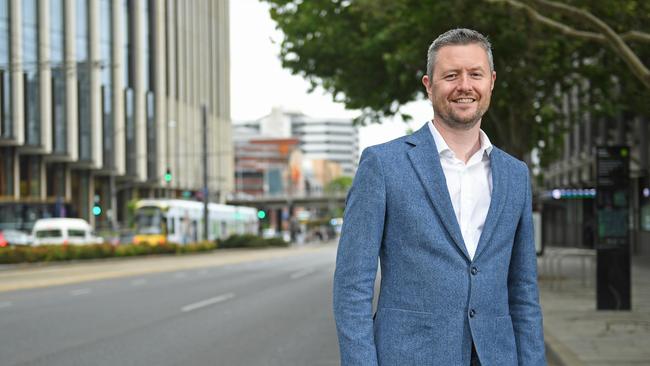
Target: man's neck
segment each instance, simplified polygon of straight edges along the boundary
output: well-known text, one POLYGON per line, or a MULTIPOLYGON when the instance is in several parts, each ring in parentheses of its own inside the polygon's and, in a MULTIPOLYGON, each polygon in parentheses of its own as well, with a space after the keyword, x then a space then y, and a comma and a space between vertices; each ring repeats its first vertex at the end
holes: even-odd
POLYGON ((443 138, 456 157, 465 163, 480 149, 481 145, 479 132, 480 130, 480 121, 474 126, 471 129, 465 130, 454 129, 434 118, 433 123, 435 127, 443 138))

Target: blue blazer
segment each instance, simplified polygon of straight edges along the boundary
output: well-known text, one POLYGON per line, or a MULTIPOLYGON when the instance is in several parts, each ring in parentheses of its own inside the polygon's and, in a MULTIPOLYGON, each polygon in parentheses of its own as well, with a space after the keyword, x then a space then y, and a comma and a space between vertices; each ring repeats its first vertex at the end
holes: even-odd
POLYGON ((490 206, 474 259, 470 260, 452 206, 436 147, 428 126, 424 126, 414 134, 364 149, 357 173, 347 198, 334 278, 334 312, 339 340, 342 365, 462 365, 469 366, 472 340, 483 366, 528 365, 546 365, 542 325, 542 316, 539 304, 531 206, 531 194, 528 167, 523 163, 495 147, 490 154, 493 188, 490 206), (377 309, 373 316, 372 303, 378 258, 381 265, 381 281, 377 309))

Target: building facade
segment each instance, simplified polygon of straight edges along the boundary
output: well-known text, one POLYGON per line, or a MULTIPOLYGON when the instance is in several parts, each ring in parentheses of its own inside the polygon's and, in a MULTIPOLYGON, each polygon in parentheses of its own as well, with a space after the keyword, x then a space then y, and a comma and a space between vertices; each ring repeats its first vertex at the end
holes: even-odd
POLYGON ((314 161, 325 160, 337 163, 341 166, 342 174, 346 176, 354 176, 359 161, 359 136, 358 127, 354 125, 352 120, 348 119, 320 118, 313 118, 299 112, 285 111, 279 108, 273 108, 271 114, 254 121, 238 123, 239 126, 243 126, 257 130, 260 135, 270 137, 297 137, 300 142, 300 149, 305 159, 314 161))
POLYGON ((234 174, 235 184, 235 197, 240 198, 266 196, 280 196, 295 193, 301 182, 292 175, 292 162, 300 158, 299 142, 297 138, 264 138, 249 129, 235 128, 234 132, 235 166, 234 174))
POLYGON ((72 216, 85 218, 98 226, 111 225, 124 221, 129 200, 141 197, 175 196, 203 189, 202 136, 208 135, 207 166, 211 199, 220 201, 233 187, 233 162, 229 102, 229 0, 0 0, 0 225, 26 229, 39 217, 72 216), (206 108, 207 123, 204 131, 202 120, 202 105, 206 108))

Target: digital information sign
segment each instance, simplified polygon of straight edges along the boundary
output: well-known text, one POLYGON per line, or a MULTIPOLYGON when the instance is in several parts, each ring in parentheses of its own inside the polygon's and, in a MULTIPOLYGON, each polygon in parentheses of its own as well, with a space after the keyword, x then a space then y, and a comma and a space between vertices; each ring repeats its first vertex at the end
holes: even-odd
POLYGON ((630 260, 629 229, 628 225, 630 193, 629 166, 629 147, 625 146, 597 147, 596 176, 596 212, 598 225, 596 234, 597 264, 597 310, 629 310, 631 306, 630 279, 630 260))

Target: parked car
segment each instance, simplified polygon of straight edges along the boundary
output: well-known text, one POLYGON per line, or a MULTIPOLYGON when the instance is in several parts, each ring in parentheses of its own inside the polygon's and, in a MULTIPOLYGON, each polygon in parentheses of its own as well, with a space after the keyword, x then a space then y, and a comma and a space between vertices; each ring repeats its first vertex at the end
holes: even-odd
POLYGON ((7 229, 3 230, 0 230, 0 247, 14 246, 21 245, 30 245, 32 240, 30 235, 22 231, 11 229, 7 229))
POLYGON ((95 244, 99 244, 103 243, 103 239, 95 235, 90 225, 85 220, 78 218, 48 218, 46 219, 40 219, 35 222, 32 233, 33 239, 33 245, 56 244, 70 244, 74 245, 95 244))

